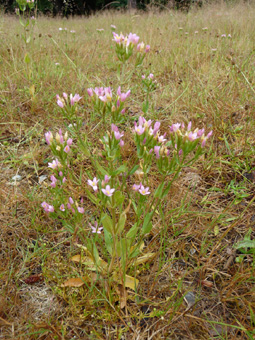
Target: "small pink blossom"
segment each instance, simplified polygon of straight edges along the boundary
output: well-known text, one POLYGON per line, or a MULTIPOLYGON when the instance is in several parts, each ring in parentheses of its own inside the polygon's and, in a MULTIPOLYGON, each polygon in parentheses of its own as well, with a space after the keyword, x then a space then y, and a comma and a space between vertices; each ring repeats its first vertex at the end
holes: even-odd
POLYGON ((143 185, 141 185, 139 191, 140 194, 144 196, 145 195, 149 195, 150 194, 149 189, 149 187, 145 188, 143 185))
POLYGON ((166 141, 168 139, 165 139, 166 133, 165 134, 158 137, 159 144, 160 143, 162 143, 166 141))
POLYGON ((61 203, 60 210, 64 212, 65 211, 65 207, 63 203, 62 205, 61 203))
POLYGON ((56 187, 57 180, 55 176, 53 175, 52 174, 50 178, 52 182, 51 183, 51 187, 54 188, 56 187))
POLYGON ((102 189, 102 191, 106 196, 110 197, 114 194, 113 193, 115 190, 113 187, 112 190, 108 184, 105 189, 102 189))
POLYGON ((84 208, 82 207, 78 207, 77 209, 79 213, 84 214, 84 208))
POLYGON ((92 230, 92 234, 93 233, 101 234, 101 232, 103 229, 103 227, 98 227, 98 223, 96 221, 93 227, 89 222, 89 224, 92 230))
POLYGON ((120 147, 123 147, 124 145, 124 141, 121 139, 119 143, 120 147))
POLYGON ((172 132, 176 132, 180 129, 181 125, 180 123, 175 123, 177 124, 172 124, 172 126, 170 126, 170 131, 172 132))
POLYGON ((70 146, 71 146, 73 141, 70 137, 67 141, 67 145, 70 146))
POLYGON ((45 133, 45 139, 47 144, 50 145, 52 143, 53 139, 53 133, 52 135, 51 131, 49 131, 45 133))
POLYGON ((93 181, 90 180, 90 179, 86 182, 94 189, 92 190, 97 191, 98 187, 97 184, 99 181, 95 176, 93 179, 93 181))
POLYGON ((57 100, 57 105, 61 108, 65 107, 64 106, 64 104, 62 100, 60 99, 57 100))
POLYGON ((72 198, 73 197, 69 197, 69 202, 72 206, 74 203, 74 202, 72 198))
POLYGON ((135 128, 135 132, 139 135, 142 135, 144 133, 145 129, 142 125, 137 126, 136 124, 135 128))
POLYGON ((65 154, 66 153, 69 153, 70 152, 70 148, 69 145, 66 145, 64 149, 65 154))
POLYGON ((154 151, 156 155, 156 158, 159 159, 160 157, 159 150, 160 152, 160 146, 154 146, 154 151))
POLYGON ((92 88, 88 88, 87 91, 88 94, 91 98, 93 95, 93 89, 92 88))
POLYGON ((48 163, 48 167, 54 169, 55 169, 62 166, 60 162, 59 163, 58 159, 56 159, 51 162, 53 163, 48 163))
POLYGON ((140 189, 141 185, 142 184, 134 184, 132 187, 132 188, 134 191, 138 191, 140 189))
POLYGON ((146 45, 145 50, 145 51, 147 54, 150 50, 150 45, 146 45))

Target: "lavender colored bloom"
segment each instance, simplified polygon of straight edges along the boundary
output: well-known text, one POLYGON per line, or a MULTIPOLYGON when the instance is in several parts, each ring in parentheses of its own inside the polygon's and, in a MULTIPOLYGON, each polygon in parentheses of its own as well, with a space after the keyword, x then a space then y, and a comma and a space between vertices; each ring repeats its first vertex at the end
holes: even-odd
POLYGON ((78 212, 82 214, 84 213, 84 208, 82 207, 77 207, 78 212))
POLYGON ((191 121, 188 123, 187 130, 188 131, 192 130, 191 129, 192 124, 191 121))
POLYGON ((118 130, 117 132, 115 131, 114 130, 114 135, 116 140, 120 140, 122 136, 123 138, 124 134, 123 131, 121 134, 118 130))
POLYGON ((155 122, 153 130, 153 134, 156 135, 160 127, 161 123, 159 122, 155 122))
POLYGON ((157 159, 161 158, 160 157, 159 150, 160 152, 160 146, 154 146, 154 151, 157 159))
POLYGON ((119 143, 120 147, 123 147, 124 145, 124 141, 121 139, 119 143))
POLYGON ((170 126, 170 131, 172 132, 176 132, 180 129, 181 125, 180 123, 175 123, 177 124, 172 124, 172 126, 170 126))
POLYGON ((70 152, 70 148, 69 145, 66 145, 64 149, 65 154, 66 153, 69 153, 70 152))
POLYGON ((146 45, 145 50, 145 51, 147 54, 150 50, 150 45, 146 45))
POLYGON ((62 205, 61 203, 60 210, 64 212, 65 211, 65 207, 63 203, 62 205))
POLYGON ((141 185, 142 184, 134 184, 132 187, 132 188, 134 191, 138 191, 140 189, 141 185))
POLYGON ((88 94, 91 98, 93 95, 93 89, 92 88, 88 88, 87 91, 88 94))
POLYGON ((106 196, 110 197, 114 194, 113 193, 115 190, 113 187, 112 190, 108 184, 105 189, 102 189, 102 191, 106 196))
POLYGON ((141 184, 139 191, 140 194, 144 196, 147 195, 149 195, 150 194, 149 189, 149 187, 146 188, 142 185, 141 184))
POLYGON ((53 159, 52 163, 48 163, 48 167, 54 169, 58 168, 56 167, 61 167, 62 166, 60 162, 59 163, 58 159, 54 160, 53 159))
POLYGON ((98 223, 96 221, 93 227, 91 224, 89 224, 92 230, 92 234, 93 233, 101 234, 101 232, 103 229, 103 227, 98 227, 98 223))
POLYGON ((90 180, 90 179, 86 182, 94 189, 92 190, 97 191, 98 187, 97 186, 98 181, 99 183, 99 178, 98 180, 95 176, 93 179, 93 181, 90 180))
POLYGON ((47 144, 50 145, 52 143, 53 137, 53 133, 52 135, 51 131, 49 131, 45 133, 45 139, 47 144))
POLYGON ((143 126, 139 125, 140 126, 135 126, 135 131, 138 135, 142 135, 144 133, 145 129, 143 126))
POLYGON ((114 132, 119 132, 118 128, 115 124, 111 124, 111 130, 114 132))
POLYGON ((70 137, 67 141, 67 145, 70 146, 71 146, 73 141, 70 137))
POLYGON ((53 175, 52 174, 50 178, 51 180, 52 181, 50 185, 51 185, 52 188, 55 188, 56 186, 57 180, 55 176, 53 175))
POLYGON ((163 135, 158 137, 158 141, 161 143, 166 141, 168 139, 165 139, 166 133, 163 135))
POLYGON ((191 141, 193 141, 197 139, 198 138, 197 133, 198 132, 192 132, 194 133, 190 132, 188 136, 188 139, 191 141))
POLYGON ((57 101, 57 105, 61 108, 65 107, 64 106, 64 104, 61 99, 58 99, 57 101))
POLYGON ((73 197, 69 197, 69 199, 68 199, 70 204, 73 205, 74 203, 73 199, 71 198, 73 197))

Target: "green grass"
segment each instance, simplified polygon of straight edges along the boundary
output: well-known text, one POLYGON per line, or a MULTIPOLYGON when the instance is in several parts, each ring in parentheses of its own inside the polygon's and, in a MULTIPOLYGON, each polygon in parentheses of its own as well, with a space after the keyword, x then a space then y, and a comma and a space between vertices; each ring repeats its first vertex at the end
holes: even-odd
MULTIPOLYGON (((254 137, 255 79, 255 33, 254 29, 255 7, 248 3, 238 3, 233 6, 211 5, 185 13, 172 11, 140 13, 120 13, 108 12, 85 18, 64 19, 39 17, 35 26, 31 43, 25 45, 21 38, 22 29, 16 17, 0 15, 0 75, 0 128, 1 162, 0 193, 1 247, 0 280, 1 284, 0 305, 0 335, 5 339, 214 339, 252 339, 254 335, 254 284, 255 278, 254 255, 247 253, 239 263, 234 260, 241 254, 234 247, 254 226, 255 141, 254 137), (114 23, 118 32, 138 34, 143 41, 151 45, 151 51, 145 60, 142 70, 154 73, 158 88, 151 94, 149 118, 162 121, 162 131, 167 131, 170 124, 182 121, 214 131, 213 139, 207 146, 207 153, 193 166, 183 171, 171 189, 164 206, 160 207, 153 221, 153 228, 146 240, 146 249, 157 254, 153 260, 132 269, 131 274, 140 280, 137 292, 128 292, 127 308, 121 309, 118 296, 103 279, 96 282, 90 280, 90 272, 71 261, 72 256, 80 253, 75 238, 60 223, 45 216, 40 206, 47 194, 47 180, 39 184, 39 176, 50 175, 46 164, 50 158, 50 152, 44 141, 44 132, 65 127, 66 122, 56 104, 55 96, 63 92, 78 93, 82 96, 80 116, 83 120, 83 131, 87 133, 88 141, 95 153, 100 151, 101 146, 97 139, 105 133, 105 127, 98 115, 92 114, 86 91, 87 87, 104 86, 118 87, 115 50, 110 27, 114 23), (79 288, 62 288, 63 281, 75 277, 86 277, 86 285, 79 288), (184 298, 188 291, 195 293, 196 303, 188 309, 184 298), (39 279, 33 285, 25 282, 32 274, 39 279), (17 174, 23 178, 13 186, 12 179, 17 174), (27 65, 23 60, 27 52, 32 61, 27 65), (59 27, 67 27, 68 31, 59 31, 59 27), (231 38, 223 38, 222 34, 231 34, 231 38)), ((134 74, 128 83, 122 85, 125 90, 132 89, 127 113, 131 122, 139 116, 144 96, 140 88, 140 78, 134 74)), ((82 155, 77 155, 77 175, 81 168, 93 174, 94 170, 82 155)), ((71 188, 77 197, 84 195, 84 187, 71 188)), ((88 215, 93 213, 93 204, 86 207, 88 215)), ((126 150, 126 161, 132 161, 127 149, 126 150)), ((152 186, 156 178, 156 172, 152 177, 152 186)), ((249 238, 254 239, 255 234, 253 230, 249 238)))

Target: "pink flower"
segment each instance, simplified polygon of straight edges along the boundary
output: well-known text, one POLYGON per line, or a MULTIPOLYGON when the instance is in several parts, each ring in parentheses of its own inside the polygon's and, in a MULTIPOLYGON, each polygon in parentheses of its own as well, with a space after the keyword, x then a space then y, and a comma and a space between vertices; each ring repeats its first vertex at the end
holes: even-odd
POLYGON ((69 145, 66 145, 64 149, 65 154, 66 153, 69 153, 70 152, 70 148, 69 145))
POLYGON ((102 189, 102 191, 106 196, 110 197, 114 194, 113 193, 115 190, 113 187, 112 190, 108 184, 105 189, 102 189))
POLYGON ((67 92, 66 94, 64 91, 63 96, 66 101, 68 98, 67 92))
POLYGON ((107 175, 105 175, 104 180, 105 183, 108 183, 111 177, 107 175))
POLYGON ((160 157, 159 150, 160 152, 160 146, 154 146, 154 151, 156 155, 156 158, 159 159, 160 157))
POLYGON ((64 177, 62 181, 64 184, 66 181, 66 177, 64 177))
POLYGON ((172 124, 172 126, 170 126, 170 131, 172 132, 176 132, 180 129, 181 125, 180 123, 175 123, 177 124, 172 124))
POLYGON ((135 128, 135 132, 139 135, 142 135, 144 133, 145 129, 142 125, 137 126, 136 124, 135 128))
POLYGON ((111 130, 114 132, 118 132, 119 131, 117 126, 115 124, 111 124, 111 130))
POLYGON ((145 79, 145 75, 142 75, 142 79, 144 80, 145 79))
POLYGON ((57 103, 60 108, 63 108, 64 106, 64 104, 62 100, 60 98, 59 100, 58 98, 57 103))
POLYGON ((52 143, 53 137, 53 133, 52 135, 51 131, 49 131, 45 133, 45 139, 47 144, 50 145, 52 143))
POLYGON ((65 211, 65 207, 64 204, 61 204, 60 209, 61 211, 65 211))
POLYGON ((93 89, 92 88, 88 88, 87 91, 88 94, 91 98, 93 95, 93 89))
POLYGON ((69 202, 72 206, 74 203, 74 202, 72 198, 73 197, 69 197, 69 202))
POLYGON ((121 139, 119 143, 120 147, 123 147, 124 145, 124 141, 121 139))
POLYGON ((141 185, 142 184, 134 184, 132 187, 132 188, 134 191, 138 191, 140 189, 141 185))
POLYGON ((98 227, 98 223, 96 222, 95 221, 95 226, 93 226, 89 223, 90 226, 92 230, 92 234, 93 233, 101 234, 101 232, 103 229, 103 227, 98 227))
POLYGON ((67 141, 67 145, 70 146, 71 146, 71 145, 73 141, 70 137, 67 141))
POLYGON ((83 207, 79 207, 77 208, 79 213, 83 214, 84 212, 84 208, 83 207))
POLYGON ((61 177, 63 176, 63 172, 61 170, 59 173, 60 178, 61 177))
POLYGON ((71 93, 70 96, 70 103, 72 107, 76 102, 79 102, 82 97, 79 96, 79 94, 75 94, 74 97, 71 93))
POLYGON ((50 178, 52 182, 51 183, 51 187, 54 188, 56 187, 57 180, 54 175, 50 175, 52 176, 50 178))
POLYGON ((150 50, 150 45, 146 45, 145 50, 145 51, 147 54, 150 50))
POLYGON ((154 137, 156 135, 160 127, 161 123, 160 122, 156 122, 154 125, 153 131, 154 137))
POLYGON ((94 191, 97 191, 98 187, 97 188, 97 183, 100 181, 95 177, 94 177, 92 182, 89 178, 88 183, 91 187, 92 187, 94 191))
POLYGON ((53 206, 48 204, 49 203, 43 202, 41 205, 46 213, 53 212, 54 212, 54 207, 53 206))
POLYGON ((149 79, 153 79, 154 77, 154 76, 151 72, 148 77, 149 79))
POLYGON ((191 141, 193 141, 197 139, 198 138, 197 133, 198 132, 192 132, 194 133, 190 132, 188 136, 188 139, 191 141))
POLYGON ((122 136, 123 138, 124 134, 123 131, 121 134, 118 130, 118 132, 114 131, 114 135, 116 140, 120 140, 122 136))
POLYGON ((116 29, 116 26, 112 24, 113 25, 110 25, 111 28, 116 29))
POLYGON ((60 162, 59 163, 58 159, 54 160, 53 159, 52 163, 48 163, 48 167, 54 169, 58 168, 56 167, 61 167, 62 166, 60 162))
POLYGON ((191 121, 188 123, 187 130, 188 131, 192 130, 191 129, 192 124, 191 121))
POLYGON ((158 137, 158 141, 161 143, 166 141, 168 139, 165 139, 166 133, 163 135, 158 137))
POLYGON ((137 45, 140 38, 136 34, 130 33, 129 32, 128 39, 128 44, 131 43, 134 45, 137 45))
POLYGON ((120 97, 120 101, 123 102, 130 96, 131 91, 129 90, 125 93, 121 93, 121 88, 120 85, 117 91, 118 96, 120 97))
POLYGON ((149 195, 150 194, 149 189, 149 187, 145 188, 143 187, 145 186, 141 185, 139 190, 140 194, 144 196, 145 195, 149 195))

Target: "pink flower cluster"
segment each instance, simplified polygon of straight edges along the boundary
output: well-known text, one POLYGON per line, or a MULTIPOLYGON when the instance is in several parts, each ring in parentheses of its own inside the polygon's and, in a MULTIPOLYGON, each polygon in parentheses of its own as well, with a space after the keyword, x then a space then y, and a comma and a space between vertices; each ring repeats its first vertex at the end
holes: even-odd
POLYGON ((127 47, 131 44, 133 45, 137 45, 139 41, 140 37, 135 34, 131 33, 130 32, 128 36, 125 36, 121 33, 119 36, 117 33, 113 32, 113 42, 114 40, 117 44, 121 45, 121 44, 127 47))
POLYGON ((54 207, 51 205, 50 205, 44 201, 41 205, 46 213, 54 212, 54 207))
POLYGON ((114 132, 114 136, 116 140, 120 140, 119 144, 121 147, 124 146, 124 142, 121 138, 124 136, 124 132, 122 132, 120 133, 117 126, 114 124, 112 124, 111 127, 112 132, 114 132))
POLYGON ((96 222, 95 221, 94 226, 89 223, 90 226, 92 230, 92 234, 93 233, 101 234, 101 232, 103 229, 103 227, 98 227, 98 222, 96 222))
MULTIPOLYGON (((138 135, 142 135, 145 131, 149 129, 149 135, 156 137, 158 133, 160 126, 160 122, 156 121, 153 127, 152 126, 152 120, 145 121, 147 120, 142 116, 140 116, 137 125, 137 122, 134 122, 134 130, 138 135)), ((161 136, 161 140, 162 138, 164 136, 161 136)))
POLYGON ((132 187, 134 191, 139 191, 140 194, 144 196, 147 195, 149 195, 150 194, 149 187, 145 188, 142 184, 142 183, 138 184, 134 184, 133 187, 132 187))
POLYGON ((192 122, 189 122, 187 128, 186 132, 185 129, 185 125, 184 123, 180 123, 172 124, 170 127, 170 132, 172 133, 176 133, 176 134, 184 137, 190 141, 191 142, 196 141, 194 140, 200 139, 201 143, 201 146, 204 147, 207 140, 211 137, 213 132, 211 131, 205 136, 204 132, 205 132, 204 128, 202 129, 197 129, 197 128, 193 131, 191 131, 192 122))
MULTIPOLYGON (((98 180, 95 176, 91 181, 90 178, 87 182, 93 189, 96 193, 98 190, 98 186, 99 178, 98 180)), ((110 185, 106 185, 106 187, 101 189, 101 190, 106 196, 111 197, 113 194, 115 190, 115 189, 110 187, 110 185)), ((109 182, 110 178, 109 176, 105 175, 104 180, 102 180, 101 185, 104 186, 109 182)))
MULTIPOLYGON (((65 153, 69 153, 70 151, 70 147, 72 144, 73 140, 70 138, 68 138, 68 134, 67 131, 63 137, 62 131, 60 128, 58 133, 56 133, 55 140, 55 144, 58 145, 58 144, 62 145, 63 149, 63 150, 65 153)), ((52 145, 54 143, 54 139, 53 135, 51 131, 49 131, 45 133, 45 138, 46 142, 48 145, 52 145)), ((60 151, 62 149, 57 146, 56 149, 56 150, 60 151)))
POLYGON ((79 102, 82 97, 79 96, 79 94, 75 94, 74 97, 71 93, 68 100, 68 96, 64 91, 63 96, 63 97, 58 96, 60 95, 56 95, 57 103, 60 108, 64 108, 65 105, 69 105, 69 101, 70 103, 71 107, 72 106, 76 103, 79 102))
MULTIPOLYGON (((51 180, 51 184, 50 184, 52 188, 55 188, 57 184, 57 180, 58 181, 56 177, 53 175, 52 174, 50 178, 51 180)), ((61 170, 58 174, 60 178, 61 184, 65 183, 66 181, 66 177, 63 177, 63 173, 61 170)))
MULTIPOLYGON (((111 102, 112 100, 113 95, 111 87, 104 87, 106 88, 100 87, 96 87, 95 89, 89 88, 87 90, 89 96, 93 98, 94 94, 104 103, 111 102)), ((117 109, 120 105, 120 102, 124 102, 130 95, 131 91, 130 90, 125 93, 126 92, 121 92, 121 88, 119 85, 117 92, 117 97, 118 95, 117 102, 117 109)))

